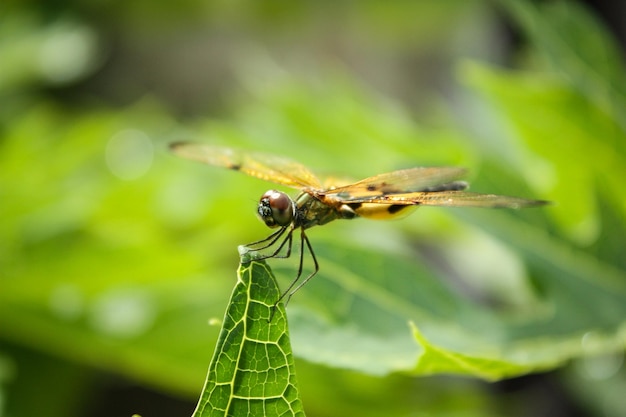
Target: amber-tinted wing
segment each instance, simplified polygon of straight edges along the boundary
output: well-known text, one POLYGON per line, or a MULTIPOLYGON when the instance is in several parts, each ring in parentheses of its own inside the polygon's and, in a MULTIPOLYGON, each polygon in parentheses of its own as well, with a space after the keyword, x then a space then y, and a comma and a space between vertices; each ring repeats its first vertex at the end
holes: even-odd
POLYGON ((438 191, 436 192, 424 192, 402 193, 390 194, 377 196, 348 198, 345 202, 352 203, 375 203, 389 205, 426 205, 437 206, 460 207, 497 208, 516 208, 539 207, 550 203, 542 200, 533 200, 516 197, 505 196, 492 194, 484 194, 461 191, 438 191))
POLYGON ((463 189, 467 187, 466 183, 457 180, 463 177, 466 173, 466 169, 455 167, 419 167, 395 171, 370 177, 349 185, 333 188, 324 194, 329 198, 344 201, 350 201, 370 198, 393 194, 452 189, 463 189))
POLYGON ((190 142, 177 142, 170 145, 170 150, 175 154, 182 157, 211 165, 239 171, 251 176, 279 184, 299 189, 314 189, 319 190, 321 186, 319 181, 314 174, 301 164, 292 160, 267 153, 259 152, 251 152, 230 148, 190 142))

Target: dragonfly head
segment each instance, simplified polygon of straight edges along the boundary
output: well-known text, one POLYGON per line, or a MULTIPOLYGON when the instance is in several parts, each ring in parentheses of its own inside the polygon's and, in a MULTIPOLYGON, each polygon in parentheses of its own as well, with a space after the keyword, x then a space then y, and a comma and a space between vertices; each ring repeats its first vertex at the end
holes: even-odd
POLYGON ((294 218, 295 206, 291 198, 286 194, 282 192, 274 190, 268 190, 261 198, 258 205, 257 212, 259 217, 267 226, 271 228, 287 226, 293 222, 294 218))

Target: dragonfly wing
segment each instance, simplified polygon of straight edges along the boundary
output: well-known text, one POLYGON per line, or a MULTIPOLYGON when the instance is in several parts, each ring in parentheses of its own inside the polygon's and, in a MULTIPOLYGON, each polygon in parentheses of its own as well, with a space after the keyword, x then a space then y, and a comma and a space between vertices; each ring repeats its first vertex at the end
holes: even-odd
POLYGON ((364 198, 395 194, 453 189, 459 190, 467 187, 466 183, 458 180, 466 174, 466 169, 455 167, 419 167, 395 171, 370 177, 349 185, 334 188, 325 193, 329 197, 346 202, 364 198))
POLYGON ((181 157, 215 166, 222 167, 242 172, 250 176, 283 185, 299 189, 305 188, 320 189, 321 185, 317 177, 301 164, 290 159, 262 152, 251 152, 230 148, 190 142, 177 142, 170 145, 170 150, 175 154, 181 157))
POLYGON ((395 206, 408 205, 423 205, 457 207, 498 208, 522 208, 543 206, 549 203, 547 201, 526 199, 522 198, 491 194, 485 194, 460 191, 443 191, 441 192, 427 192, 399 193, 373 197, 354 198, 349 200, 349 204, 358 203, 366 204, 369 203, 375 203, 395 206))

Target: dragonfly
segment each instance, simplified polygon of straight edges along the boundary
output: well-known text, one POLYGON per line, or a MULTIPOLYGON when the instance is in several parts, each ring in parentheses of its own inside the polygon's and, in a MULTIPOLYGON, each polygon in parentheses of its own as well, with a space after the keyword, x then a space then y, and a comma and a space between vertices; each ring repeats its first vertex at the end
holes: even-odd
POLYGON ((306 232, 311 227, 324 225, 338 219, 354 219, 360 217, 374 219, 390 219, 405 215, 419 206, 471 207, 484 208, 510 208, 514 209, 545 206, 547 201, 500 195, 467 192, 468 182, 461 180, 467 173, 466 169, 458 167, 416 167, 380 174, 346 185, 334 185, 324 184, 305 166, 291 159, 265 152, 251 151, 194 142, 175 142, 170 145, 170 150, 178 156, 210 165, 241 172, 250 176, 299 190, 294 199, 282 191, 271 189, 262 195, 257 206, 257 215, 268 227, 276 230, 265 238, 245 245, 247 249, 261 253, 257 259, 290 258, 295 233, 299 230, 299 262, 296 276, 274 304, 284 300, 286 305, 292 296, 319 272, 319 264, 306 232), (309 253, 313 263, 313 270, 302 280, 305 249, 309 253))

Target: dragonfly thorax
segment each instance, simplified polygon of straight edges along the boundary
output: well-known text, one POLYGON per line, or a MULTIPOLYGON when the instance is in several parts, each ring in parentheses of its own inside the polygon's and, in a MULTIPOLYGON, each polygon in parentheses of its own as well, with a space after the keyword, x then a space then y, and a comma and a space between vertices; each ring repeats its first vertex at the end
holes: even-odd
POLYGON ((293 200, 286 194, 282 192, 274 190, 268 190, 260 199, 257 209, 257 213, 260 219, 270 228, 281 227, 287 226, 293 222, 295 215, 295 206, 293 200))

